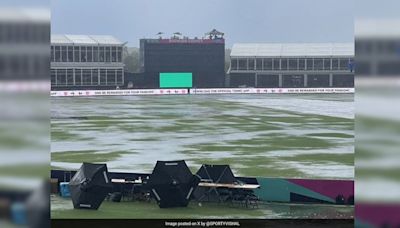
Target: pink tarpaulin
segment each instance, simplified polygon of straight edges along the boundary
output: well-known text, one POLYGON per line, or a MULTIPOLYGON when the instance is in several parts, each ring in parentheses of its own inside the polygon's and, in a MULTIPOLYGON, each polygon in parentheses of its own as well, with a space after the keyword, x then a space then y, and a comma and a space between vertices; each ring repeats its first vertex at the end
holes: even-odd
POLYGON ((290 182, 301 186, 328 197, 332 199, 334 199, 339 195, 343 195, 346 199, 350 196, 354 196, 354 181, 352 180, 320 180, 300 179, 286 179, 290 182))

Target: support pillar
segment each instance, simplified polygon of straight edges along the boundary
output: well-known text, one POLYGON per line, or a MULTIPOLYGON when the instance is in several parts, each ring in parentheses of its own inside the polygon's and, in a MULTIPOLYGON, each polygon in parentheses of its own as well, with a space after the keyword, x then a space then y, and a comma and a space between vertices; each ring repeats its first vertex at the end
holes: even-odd
POLYGON ((333 74, 330 74, 329 77, 329 87, 333 87, 333 74))
POLYGON ((308 85, 308 75, 306 74, 304 74, 304 87, 307 87, 308 85))
POLYGON ((283 86, 283 75, 281 74, 279 74, 279 87, 282 88, 283 86))
POLYGON ((230 87, 230 74, 226 74, 225 77, 225 87, 230 87))
POLYGON ((100 80, 100 74, 101 68, 98 68, 98 85, 101 85, 100 80))

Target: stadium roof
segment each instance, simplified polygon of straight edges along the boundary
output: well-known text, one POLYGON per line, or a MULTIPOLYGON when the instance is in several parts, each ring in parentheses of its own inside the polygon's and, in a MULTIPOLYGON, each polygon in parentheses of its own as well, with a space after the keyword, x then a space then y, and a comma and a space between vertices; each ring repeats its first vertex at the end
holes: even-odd
POLYGON ((326 56, 354 56, 354 43, 239 43, 233 45, 231 53, 231 57, 298 57, 305 56, 303 57, 326 56))
POLYGON ((51 44, 68 44, 99 45, 121 45, 124 43, 112 36, 106 35, 51 35, 51 44))

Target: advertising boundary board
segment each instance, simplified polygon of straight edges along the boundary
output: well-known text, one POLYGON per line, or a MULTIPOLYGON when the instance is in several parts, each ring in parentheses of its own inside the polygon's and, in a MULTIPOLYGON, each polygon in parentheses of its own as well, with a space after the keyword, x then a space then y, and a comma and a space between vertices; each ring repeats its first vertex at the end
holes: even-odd
POLYGON ((51 91, 50 96, 58 97, 73 96, 123 96, 146 95, 167 95, 188 94, 188 89, 183 89, 179 88, 181 89, 134 89, 128 90, 130 89, 124 90, 80 90, 58 91, 51 91))
POLYGON ((78 90, 56 91, 51 91, 49 96, 56 97, 85 96, 124 96, 147 95, 185 95, 189 94, 193 95, 212 94, 351 94, 355 92, 355 88, 208 88, 186 89, 178 88, 180 89, 144 89, 110 90, 78 90))
POLYGON ((323 93, 354 93, 355 89, 353 88, 202 88, 197 89, 190 89, 190 94, 302 94, 323 93))

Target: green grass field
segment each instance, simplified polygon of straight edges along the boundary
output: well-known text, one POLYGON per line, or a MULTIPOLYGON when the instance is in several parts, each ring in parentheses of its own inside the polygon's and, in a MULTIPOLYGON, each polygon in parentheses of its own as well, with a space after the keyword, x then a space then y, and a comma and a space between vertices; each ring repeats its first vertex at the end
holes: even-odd
POLYGON ((132 97, 68 98, 52 98, 53 119, 51 123, 52 149, 51 159, 53 168, 78 168, 81 162, 106 162, 110 169, 134 172, 151 172, 156 160, 185 159, 195 172, 203 163, 230 164, 237 175, 248 176, 327 178, 353 178, 354 118, 334 114, 326 115, 318 109, 351 107, 353 100, 351 95, 327 95, 322 98, 310 95, 303 97, 299 95, 272 97, 240 95, 235 99, 226 96, 214 97, 202 96, 132 97), (280 102, 283 108, 287 102, 300 107, 302 102, 316 102, 309 112, 299 112, 255 104, 251 102, 280 102), (315 169, 304 169, 305 165, 315 169), (340 173, 332 172, 340 168, 340 173), (327 172, 321 166, 328 168, 327 172))
MULTIPOLYGON (((196 172, 203 163, 220 164, 229 164, 236 176, 280 177, 295 178, 354 179, 354 134, 353 95, 345 94, 305 95, 264 95, 172 96, 86 97, 51 98, 52 116, 51 125, 52 143, 51 168, 78 169, 82 162, 106 162, 110 171, 139 172, 151 172, 157 160, 185 160, 192 171, 196 172)), ((155 205, 144 205, 136 203, 106 203, 102 211, 92 216, 106 217, 125 216, 133 218, 180 216, 192 217, 196 213, 202 216, 223 215, 248 217, 294 217, 304 211, 307 216, 321 213, 327 215, 332 213, 318 208, 308 211, 308 207, 302 207, 293 215, 291 206, 270 214, 271 208, 251 211, 233 208, 227 209, 191 206, 190 209, 173 211, 161 210, 155 205)), ((52 217, 91 217, 91 212, 80 213, 70 209, 68 210, 52 206, 52 217)), ((64 201, 57 199, 51 203, 62 205, 64 201)))
POLYGON ((306 205, 284 205, 275 203, 260 205, 258 209, 245 208, 229 204, 207 203, 202 203, 201 206, 195 202, 191 202, 187 208, 174 208, 160 209, 155 202, 134 202, 124 201, 120 203, 105 201, 97 211, 91 210, 79 210, 73 209, 72 200, 53 195, 51 197, 51 217, 55 219, 68 218, 83 218, 87 219, 102 218, 102 219, 113 218, 127 219, 132 218, 152 219, 195 218, 311 218, 352 218, 355 208, 346 206, 306 205))

